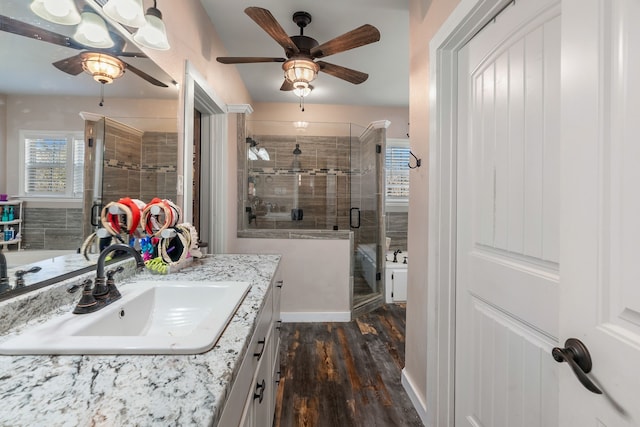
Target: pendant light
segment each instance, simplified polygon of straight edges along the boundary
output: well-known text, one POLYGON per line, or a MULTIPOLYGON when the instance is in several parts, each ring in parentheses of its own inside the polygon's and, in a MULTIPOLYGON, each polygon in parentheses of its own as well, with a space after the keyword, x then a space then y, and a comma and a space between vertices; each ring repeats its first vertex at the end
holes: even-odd
POLYGON ((63 25, 76 25, 81 21, 81 17, 77 9, 73 0, 33 0, 30 5, 30 9, 37 15, 46 20, 55 23, 63 25))
POLYGON ((110 36, 104 20, 100 16, 95 13, 87 11, 83 11, 81 15, 81 20, 73 36, 74 40, 86 46, 103 49, 113 47, 114 43, 110 36))
POLYGON ((123 25, 137 28, 142 27, 145 23, 144 10, 142 0, 110 0, 104 5, 103 10, 106 15, 123 25))
POLYGON ((158 8, 157 10, 157 1, 154 0, 154 6, 147 9, 145 16, 146 23, 138 29, 134 36, 134 40, 143 46, 154 49, 161 50, 168 50, 170 47, 167 36, 165 26, 162 20, 162 14, 158 8))

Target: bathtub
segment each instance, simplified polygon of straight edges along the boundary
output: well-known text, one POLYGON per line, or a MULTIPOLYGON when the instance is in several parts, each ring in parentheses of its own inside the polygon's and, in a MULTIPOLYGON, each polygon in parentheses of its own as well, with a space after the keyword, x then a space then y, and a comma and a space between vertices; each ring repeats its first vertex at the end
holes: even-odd
MULTIPOLYGON (((408 253, 403 251, 397 255, 397 263, 392 262, 394 258, 393 251, 388 251, 385 257, 385 303, 406 302, 407 286, 408 253), (407 264, 403 264, 405 257, 407 258, 407 264)), ((357 260, 362 269, 365 280, 373 292, 377 292, 376 279, 376 272, 377 272, 375 260, 376 248, 376 244, 362 244, 358 246, 356 254, 357 260)))

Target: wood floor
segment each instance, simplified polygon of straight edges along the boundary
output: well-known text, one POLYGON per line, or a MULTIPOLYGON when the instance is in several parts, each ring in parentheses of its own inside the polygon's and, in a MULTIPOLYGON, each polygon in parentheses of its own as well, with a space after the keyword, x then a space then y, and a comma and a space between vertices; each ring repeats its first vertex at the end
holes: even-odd
POLYGON ((376 426, 385 427, 408 426, 422 426, 420 419, 401 384, 401 370, 404 364, 405 305, 393 304, 384 306, 351 322, 345 323, 295 323, 283 324, 281 355, 282 374, 278 390, 274 427, 325 427, 376 426))

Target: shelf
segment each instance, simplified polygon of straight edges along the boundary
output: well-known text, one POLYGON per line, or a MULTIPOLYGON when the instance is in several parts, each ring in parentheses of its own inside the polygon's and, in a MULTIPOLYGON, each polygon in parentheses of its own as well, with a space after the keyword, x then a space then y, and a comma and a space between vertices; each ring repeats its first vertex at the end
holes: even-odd
POLYGON ((11 239, 13 240, 5 241, 0 241, 0 244, 7 245, 12 244, 16 244, 22 241, 20 240, 22 239, 11 239))
POLYGON ((7 201, 0 201, 0 206, 5 205, 18 205, 24 201, 20 200, 9 200, 7 201))
POLYGON ((19 224, 23 221, 20 219, 15 219, 11 221, 0 221, 0 225, 10 225, 19 224))

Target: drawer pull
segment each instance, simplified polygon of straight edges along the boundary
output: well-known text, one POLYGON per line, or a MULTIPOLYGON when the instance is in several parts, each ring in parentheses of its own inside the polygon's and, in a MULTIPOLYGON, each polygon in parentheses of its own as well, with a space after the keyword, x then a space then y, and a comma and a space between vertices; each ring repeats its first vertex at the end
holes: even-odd
POLYGON ((265 380, 263 379, 261 383, 257 383, 256 386, 256 392, 254 392, 254 400, 259 398, 259 403, 262 403, 264 397, 264 393, 266 386, 265 380))
POLYGON ((282 322, 283 321, 279 320, 275 323, 277 323, 277 325, 275 329, 279 331, 281 330, 282 326, 281 327, 282 322))
POLYGON ((254 357, 257 357, 258 362, 261 358, 264 352, 266 341, 266 337, 261 340, 257 341, 259 342, 257 343, 262 345, 261 349, 259 353, 253 353, 254 357))
POLYGON ((283 280, 279 280, 278 282, 277 280, 277 286, 278 288, 282 288, 283 286, 283 280))

